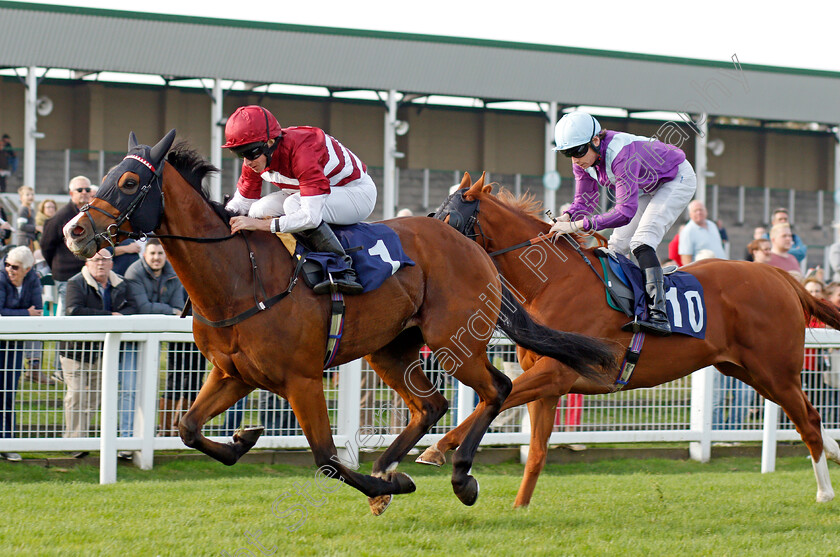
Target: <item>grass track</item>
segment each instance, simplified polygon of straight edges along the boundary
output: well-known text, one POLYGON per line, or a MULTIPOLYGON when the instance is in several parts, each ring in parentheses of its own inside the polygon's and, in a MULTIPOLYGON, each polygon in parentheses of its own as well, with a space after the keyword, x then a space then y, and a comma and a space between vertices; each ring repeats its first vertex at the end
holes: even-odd
MULTIPOLYGON (((178 461, 162 464, 147 473, 122 465, 117 485, 99 486, 97 468, 50 469, 0 462, 0 499, 4 511, 0 529, 0 555, 128 555, 132 556, 243 555, 647 555, 839 555, 840 500, 819 505, 814 502, 816 487, 810 463, 805 457, 779 458, 776 473, 761 475, 757 458, 717 458, 708 464, 667 460, 621 460, 546 466, 530 508, 516 511, 511 508, 523 467, 517 464, 474 467, 481 484, 481 495, 476 507, 463 507, 452 494, 449 479, 451 468, 435 469, 409 464, 400 467, 416 480, 418 492, 396 498, 383 517, 371 517, 365 497, 345 486, 326 494, 314 482, 314 467, 274 466, 242 463, 230 468, 211 462, 178 461), (248 542, 246 531, 258 536, 264 550, 248 542), (298 492, 304 485, 314 502, 306 503, 298 492)), ((837 465, 830 466, 837 484, 837 465)))

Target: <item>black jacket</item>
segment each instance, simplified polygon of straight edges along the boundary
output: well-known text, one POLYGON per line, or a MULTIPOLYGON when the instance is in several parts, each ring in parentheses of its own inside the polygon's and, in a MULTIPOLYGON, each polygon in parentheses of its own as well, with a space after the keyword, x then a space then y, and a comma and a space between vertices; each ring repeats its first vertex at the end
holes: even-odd
POLYGON ((54 280, 59 281, 67 281, 82 269, 84 265, 84 261, 78 258, 66 247, 62 230, 65 224, 71 220, 79 211, 71 201, 57 211, 55 215, 44 223, 44 229, 40 242, 42 254, 51 270, 54 280))
MULTIPOLYGON (((65 296, 66 316, 93 315, 110 316, 112 312, 118 312, 125 315, 138 313, 129 293, 127 283, 116 273, 111 272, 109 280, 110 286, 109 292, 111 304, 110 311, 104 309, 103 299, 96 282, 90 274, 86 267, 82 271, 70 278, 68 282, 65 296)), ((60 342, 59 351, 62 356, 79 361, 90 362, 99 358, 101 351, 101 342, 60 342)))

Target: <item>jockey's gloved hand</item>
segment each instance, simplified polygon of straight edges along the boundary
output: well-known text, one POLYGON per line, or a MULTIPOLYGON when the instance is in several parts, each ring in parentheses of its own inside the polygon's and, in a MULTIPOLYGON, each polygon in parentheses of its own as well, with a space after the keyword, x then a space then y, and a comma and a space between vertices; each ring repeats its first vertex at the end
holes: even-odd
POLYGON ((225 207, 229 211, 238 215, 247 215, 252 204, 259 200, 255 199, 246 198, 237 191, 225 207))

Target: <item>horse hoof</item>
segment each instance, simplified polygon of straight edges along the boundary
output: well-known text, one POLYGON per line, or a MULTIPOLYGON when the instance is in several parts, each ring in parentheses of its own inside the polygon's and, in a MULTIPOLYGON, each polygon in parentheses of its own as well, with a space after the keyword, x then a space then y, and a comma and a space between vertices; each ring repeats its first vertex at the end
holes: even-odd
POLYGON ((374 497, 369 497, 368 500, 371 512, 375 516, 379 516, 384 513, 389 506, 392 500, 392 495, 388 494, 389 495, 385 495, 374 497))
POLYGON ((443 465, 446 461, 445 454, 438 449, 436 445, 432 445, 425 450, 415 461, 417 463, 436 466, 439 467, 443 465))
POLYGON ((264 431, 264 427, 260 426, 255 427, 250 427, 242 429, 239 429, 234 433, 233 438, 234 442, 238 442, 248 447, 249 449, 254 446, 264 431))
POLYGON ((469 506, 474 505, 478 498, 480 488, 477 479, 472 476, 468 476, 468 479, 466 485, 460 489, 455 488, 455 493, 458 498, 464 505, 469 506))
POLYGON ((824 503, 832 501, 834 497, 833 491, 824 491, 822 492, 818 492, 816 498, 816 502, 820 503, 824 503))
POLYGON ((411 493, 416 491, 416 486, 412 479, 409 475, 402 472, 396 472, 388 479, 397 486, 395 493, 404 494, 411 493))

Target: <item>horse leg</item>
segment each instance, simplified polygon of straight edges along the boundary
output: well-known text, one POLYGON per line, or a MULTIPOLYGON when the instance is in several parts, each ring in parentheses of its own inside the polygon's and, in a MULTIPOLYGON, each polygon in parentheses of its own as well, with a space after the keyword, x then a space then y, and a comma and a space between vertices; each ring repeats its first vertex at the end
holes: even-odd
POLYGON ((735 377, 751 385, 763 396, 779 405, 791 420, 810 452, 818 489, 816 497, 817 502, 829 502, 835 497, 831 484, 825 455, 824 434, 819 413, 814 409, 801 387, 801 381, 798 367, 801 363, 801 354, 799 358, 800 364, 791 364, 795 370, 785 371, 767 369, 758 356, 753 357, 749 354, 750 358, 744 358, 744 368, 728 363, 716 364, 717 368, 724 373, 735 377))
POLYGON ((209 440, 200 431, 207 421, 229 408, 237 401, 252 391, 253 387, 246 384, 239 378, 224 375, 220 369, 214 366, 194 402, 185 415, 181 417, 179 424, 179 432, 182 440, 186 446, 197 449, 226 465, 232 465, 256 443, 264 428, 250 428, 238 431, 234 434, 232 443, 220 443, 209 440))
POLYGON ((544 467, 547 455, 548 440, 553 430, 555 411, 560 397, 552 395, 528 403, 528 407, 531 426, 531 435, 529 447, 529 452, 522 481, 514 503, 514 507, 523 507, 529 504, 540 474, 544 467))
POLYGON ((315 477, 326 476, 338 480, 360 491, 369 497, 378 497, 384 495, 415 492, 416 487, 410 477, 394 471, 387 479, 364 475, 353 471, 358 469, 358 462, 346 464, 338 457, 332 434, 320 372, 316 377, 297 375, 287 377, 286 390, 287 398, 310 445, 315 462, 319 469, 315 477))
MULTIPOLYGON (((405 428, 377 460, 373 465, 372 476, 388 478, 409 451, 448 410, 448 401, 429 380, 422 369, 418 355, 422 340, 419 334, 415 340, 407 337, 407 331, 385 347, 369 355, 367 359, 372 367, 385 383, 395 390, 405 402, 411 413, 411 419, 405 428)), ((369 500, 373 514, 378 515, 390 504, 391 495, 387 495, 369 500)))
POLYGON ((456 496, 467 506, 473 505, 477 499, 479 491, 478 482, 470 473, 475 453, 484 434, 501 410, 503 404, 512 389, 511 381, 501 372, 493 366, 482 350, 482 354, 463 363, 454 375, 460 381, 473 388, 479 396, 480 401, 473 413, 474 417, 467 432, 453 456, 453 468, 451 482, 456 496))
MULTIPOLYGON (((502 411, 551 395, 561 396, 568 393, 572 385, 579 376, 570 368, 551 358, 541 357, 534 364, 513 381, 511 391, 501 407, 502 411)), ((445 454, 459 445, 472 423, 475 413, 455 428, 447 433, 441 440, 427 448, 415 461, 419 463, 440 466, 445 462, 445 454)))

